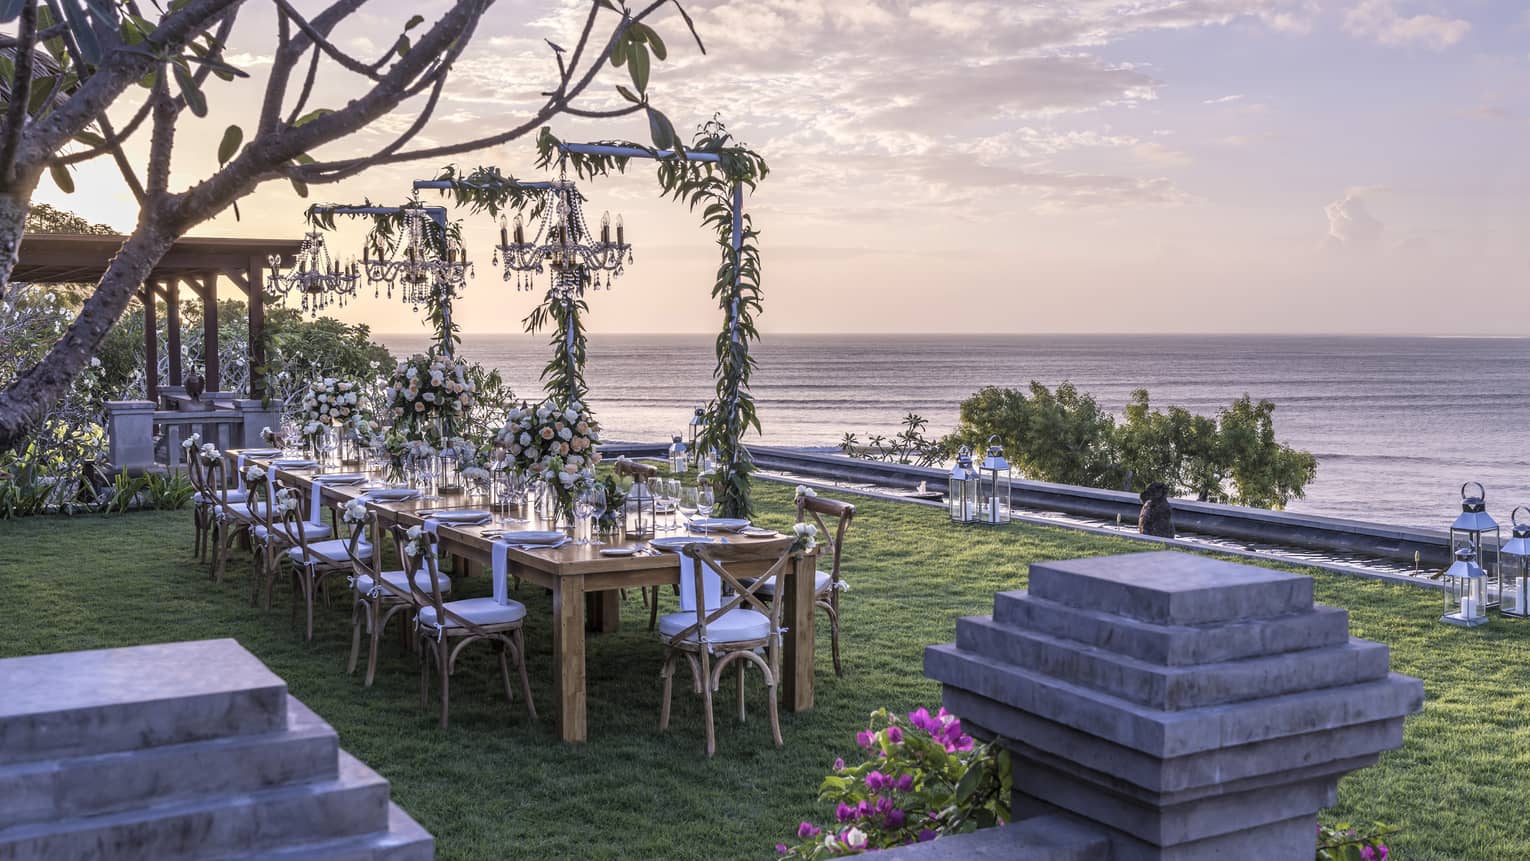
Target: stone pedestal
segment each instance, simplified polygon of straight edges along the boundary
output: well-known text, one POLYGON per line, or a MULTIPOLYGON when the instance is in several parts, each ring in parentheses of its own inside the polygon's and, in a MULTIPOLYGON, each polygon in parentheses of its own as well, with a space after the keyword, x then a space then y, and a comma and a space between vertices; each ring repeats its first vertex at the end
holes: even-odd
POLYGON ((270 406, 263 406, 260 399, 239 399, 234 401, 234 407, 243 417, 242 439, 234 444, 244 448, 261 448, 267 446, 261 437, 261 430, 266 427, 279 431, 281 420, 281 411, 279 402, 273 401, 270 406))
POLYGON ((1422 709, 1422 684, 1412 678, 1389 673, 1386 646, 1349 637, 1346 611, 1314 605, 1311 578, 1173 552, 1155 552, 1031 565, 1030 591, 999 594, 993 616, 959 619, 956 643, 927 649, 926 674, 943 683, 944 705, 969 724, 1000 736, 1013 752, 1017 808, 1027 812, 1065 811, 1107 828, 1116 860, 1196 861, 1224 856, 1310 861, 1314 853, 1316 811, 1334 803, 1340 776, 1375 762, 1380 752, 1401 746, 1403 718, 1422 709))
POLYGON ((0 858, 20 861, 97 858, 119 861, 192 861, 196 859, 327 859, 333 861, 427 861, 434 856, 434 839, 389 799, 389 782, 339 748, 335 731, 290 695, 281 679, 231 639, 44 655, 0 660, 0 847, 0 858))
POLYGON ((153 433, 155 403, 150 401, 106 401, 105 406, 107 429, 108 457, 113 466, 121 471, 127 471, 131 474, 140 474, 155 465, 153 433))

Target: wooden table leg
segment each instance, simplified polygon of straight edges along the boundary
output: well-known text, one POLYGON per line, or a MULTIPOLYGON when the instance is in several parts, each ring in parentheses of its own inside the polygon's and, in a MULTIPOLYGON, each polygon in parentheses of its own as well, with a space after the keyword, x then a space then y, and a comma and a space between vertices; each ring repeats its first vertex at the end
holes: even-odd
POLYGON ((558 577, 553 599, 555 680, 560 734, 564 742, 584 742, 587 737, 586 712, 585 629, 586 601, 582 574, 558 577))
POLYGON ((588 597, 587 602, 589 617, 589 630, 604 633, 612 633, 620 630, 620 590, 608 590, 598 591, 588 597))
POLYGON ((794 560, 785 576, 786 581, 783 599, 783 625, 789 629, 784 646, 781 687, 784 692, 786 708, 791 711, 806 711, 814 706, 815 614, 814 597, 814 578, 816 557, 794 560))

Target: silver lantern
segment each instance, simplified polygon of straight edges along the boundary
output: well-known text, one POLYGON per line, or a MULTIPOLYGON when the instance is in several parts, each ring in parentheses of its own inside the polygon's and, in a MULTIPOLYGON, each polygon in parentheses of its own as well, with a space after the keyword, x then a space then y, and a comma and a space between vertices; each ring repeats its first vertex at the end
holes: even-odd
POLYGON ((981 507, 980 518, 982 522, 990 524, 1007 524, 1011 521, 1012 477, 1011 466, 1003 455, 1002 449, 997 443, 998 437, 993 435, 988 442, 987 453, 980 467, 980 501, 981 507))
MULTIPOLYGON (((701 453, 700 445, 705 426, 705 409, 698 406, 689 422, 689 449, 692 458, 699 460, 701 453)), ((699 469, 699 463, 691 464, 699 469)))
MULTIPOLYGON (((1500 524, 1485 511, 1485 488, 1480 482, 1471 481, 1461 486, 1462 510, 1449 529, 1449 546, 1458 548, 1464 543, 1472 548, 1476 562, 1486 573, 1490 580, 1496 580, 1499 567, 1499 554, 1502 541, 1500 524)), ((1497 595, 1493 595, 1493 604, 1497 603, 1497 595)))
POLYGON ((1462 544, 1456 548, 1454 563, 1443 573, 1445 612, 1440 621, 1450 624, 1465 627, 1476 627, 1487 623, 1486 571, 1476 562, 1476 552, 1470 545, 1462 544))
POLYGON ((978 522, 979 516, 981 481, 978 471, 974 468, 970 449, 963 445, 958 452, 956 462, 950 471, 947 498, 951 522, 964 524, 978 522))
POLYGON ((1511 538, 1501 546, 1499 562, 1500 596, 1499 611, 1501 615, 1522 618, 1530 618, 1530 523, 1520 523, 1517 518, 1521 510, 1530 515, 1530 507, 1518 506, 1511 513, 1511 538))
POLYGON ((627 495, 623 510, 624 526, 628 538, 650 538, 655 535, 657 522, 656 517, 657 512, 656 499, 646 480, 639 477, 635 479, 627 495))

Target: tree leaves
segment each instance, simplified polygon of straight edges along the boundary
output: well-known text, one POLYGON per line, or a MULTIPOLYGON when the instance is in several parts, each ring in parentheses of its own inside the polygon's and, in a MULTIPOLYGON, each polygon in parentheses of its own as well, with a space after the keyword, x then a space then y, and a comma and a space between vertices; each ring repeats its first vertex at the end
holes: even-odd
POLYGON ((67 166, 57 163, 49 165, 49 172, 52 179, 59 189, 65 193, 73 193, 75 190, 75 186, 67 166))
POLYGON ((218 147, 218 159, 220 165, 226 164, 237 152, 243 141, 243 132, 240 126, 235 124, 227 127, 218 147))
POLYGON ((177 63, 172 65, 173 74, 182 95, 193 114, 200 118, 206 116, 208 112, 207 101, 188 69, 182 64, 177 63))

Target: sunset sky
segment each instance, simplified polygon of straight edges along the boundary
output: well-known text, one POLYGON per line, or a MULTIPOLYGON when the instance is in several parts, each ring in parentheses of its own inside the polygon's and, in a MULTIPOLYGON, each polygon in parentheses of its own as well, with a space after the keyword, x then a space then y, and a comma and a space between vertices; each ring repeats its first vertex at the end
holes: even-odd
MULTIPOLYGON (((991 2, 868 0, 690 0, 708 55, 701 56, 672 11, 655 21, 672 52, 655 70, 650 93, 683 131, 719 111, 736 134, 768 158, 773 172, 749 204, 763 237, 767 332, 1283 332, 1530 335, 1530 168, 1530 10, 1509 0, 995 0, 991 2)), ((587 185, 590 210, 624 214, 637 261, 615 290, 590 297, 593 332, 709 332, 719 320, 709 296, 716 249, 683 206, 658 199, 651 169, 587 185)), ((544 37, 571 46, 585 2, 499 0, 455 73, 427 139, 441 143, 492 132, 522 120, 555 73, 544 37)), ((231 50, 255 81, 214 87, 212 117, 179 130, 176 178, 183 185, 210 171, 224 126, 251 123, 275 38, 269 4, 250 3, 231 50)), ((492 222, 463 214, 477 272, 458 313, 466 332, 515 332, 534 301, 503 281, 490 263, 492 222)), ((307 202, 275 182, 195 233, 297 237, 307 202)), ((45 184, 38 197, 126 230, 137 212, 108 162, 82 167, 72 196, 45 184)), ((336 39, 368 59, 396 37, 408 13, 439 14, 444 3, 374 0, 336 39)), ((315 187, 314 201, 402 200, 410 179, 434 175, 440 163, 379 169, 342 185, 315 187)), ((397 301, 373 300, 369 292, 338 316, 388 332, 423 330, 424 324, 397 301)), ((491 163, 520 178, 538 178, 532 139, 458 160, 459 164, 491 163)), ((646 138, 645 123, 554 121, 565 139, 646 138)), ((392 138, 413 116, 406 110, 327 155, 358 154, 392 138)), ((357 90, 355 81, 331 65, 317 103, 338 104, 357 90)), ((626 70, 608 71, 588 105, 610 105, 626 70)), ((359 253, 359 230, 331 238, 342 253, 359 253)))

